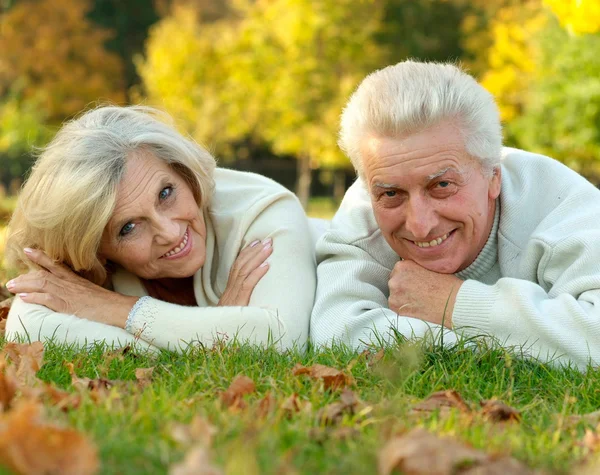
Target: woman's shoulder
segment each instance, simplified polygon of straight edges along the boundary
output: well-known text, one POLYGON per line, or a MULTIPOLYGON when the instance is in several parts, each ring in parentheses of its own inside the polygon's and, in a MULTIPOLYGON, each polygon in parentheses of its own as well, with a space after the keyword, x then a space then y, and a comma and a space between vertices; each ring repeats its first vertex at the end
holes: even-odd
POLYGON ((216 168, 215 173, 215 189, 211 204, 211 212, 218 214, 229 214, 233 212, 241 212, 257 207, 266 207, 273 203, 283 200, 299 205, 295 196, 292 192, 273 180, 258 174, 222 168, 216 168))

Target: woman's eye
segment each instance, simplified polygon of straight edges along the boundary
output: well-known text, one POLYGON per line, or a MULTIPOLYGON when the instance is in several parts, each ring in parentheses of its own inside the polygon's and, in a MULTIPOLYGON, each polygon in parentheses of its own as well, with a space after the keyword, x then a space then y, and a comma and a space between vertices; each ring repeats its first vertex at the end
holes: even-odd
POLYGON ((121 229, 119 233, 119 236, 125 236, 131 233, 133 230, 135 226, 135 224, 133 223, 126 223, 121 229))
POLYGON ((173 189, 171 186, 167 186, 160 191, 159 195, 159 199, 162 201, 166 200, 168 198, 172 195, 173 189))

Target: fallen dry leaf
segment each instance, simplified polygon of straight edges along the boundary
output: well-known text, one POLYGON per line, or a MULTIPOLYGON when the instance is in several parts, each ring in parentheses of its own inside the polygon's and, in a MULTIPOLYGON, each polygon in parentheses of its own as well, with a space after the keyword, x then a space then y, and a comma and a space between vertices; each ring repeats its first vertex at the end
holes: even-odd
POLYGON ((135 376, 137 381, 140 388, 143 388, 151 384, 153 371, 154 371, 154 367, 150 367, 148 368, 137 368, 135 372, 135 376))
POLYGON ((43 422, 40 416, 41 406, 30 401, 17 406, 0 418, 0 462, 15 472, 21 474, 45 474, 84 475, 97 473, 99 466, 97 451, 94 445, 87 437, 73 429, 59 427, 43 422))
POLYGON ((451 475, 455 474, 474 475, 485 475, 500 474, 504 475, 529 474, 533 472, 516 460, 506 457, 493 457, 450 438, 441 438, 421 428, 416 428, 405 434, 394 438, 387 442, 380 452, 378 459, 378 474, 383 475, 390 475, 395 469, 410 475, 451 475))
POLYGON ((354 415, 359 412, 363 405, 355 393, 347 388, 345 388, 340 396, 340 401, 329 404, 320 410, 317 414, 317 420, 326 425, 331 425, 340 422, 344 415, 345 414, 354 415))
POLYGON ((9 409, 15 396, 18 385, 17 378, 15 372, 14 366, 8 366, 3 356, 0 360, 0 410, 5 411, 9 409))
MULTIPOLYGON (((10 297, 5 299, 0 302, 0 320, 4 320, 7 319, 14 297, 10 297)), ((5 296, 1 295, 0 298, 5 296)))
POLYGON ((593 452, 597 451, 600 447, 600 436, 595 432, 589 429, 586 429, 585 434, 580 444, 581 445, 586 448, 593 452))
POLYGON ((264 418, 270 414, 270 413, 274 412, 277 406, 277 402, 275 398, 270 391, 259 401, 257 408, 257 414, 259 418, 264 418))
POLYGON ((221 475, 223 472, 218 468, 213 466, 210 460, 210 456, 207 448, 201 445, 199 445, 191 449, 186 455, 183 461, 172 466, 169 471, 169 475, 221 475))
POLYGON ((290 417, 294 414, 299 412, 310 413, 312 410, 312 404, 308 401, 303 401, 298 397, 297 393, 293 393, 284 401, 280 407, 284 414, 290 417))
POLYGON ((21 385, 26 386, 34 386, 38 380, 36 375, 43 364, 44 348, 43 343, 38 341, 30 344, 21 344, 10 342, 5 345, 2 352, 7 355, 13 362, 15 366, 17 382, 21 385))
POLYGON ((201 416, 196 415, 189 424, 174 424, 171 430, 171 435, 173 439, 181 444, 187 445, 200 443, 202 445, 206 447, 211 447, 213 437, 217 430, 211 423, 201 416))
POLYGON ((305 374, 309 376, 310 378, 323 381, 325 389, 329 389, 333 390, 345 387, 354 383, 352 376, 346 374, 342 371, 320 364, 315 364, 309 367, 306 367, 298 363, 293 367, 292 371, 294 375, 300 375, 305 374))
POLYGON ((597 426, 600 422, 600 410, 589 413, 572 415, 567 418, 568 425, 574 425, 580 422, 583 422, 592 425, 597 426))
POLYGON ((237 375, 234 379, 227 390, 221 393, 221 400, 226 407, 235 410, 242 409, 246 407, 243 397, 244 395, 253 393, 256 389, 255 384, 252 379, 244 375, 237 375))
POLYGON ((491 422, 520 422, 521 418, 521 412, 509 406, 498 400, 493 399, 491 400, 485 400, 480 402, 481 408, 481 414, 483 418, 491 422))
POLYGON ((46 383, 42 394, 49 403, 54 406, 65 412, 76 409, 81 405, 81 395, 67 392, 58 388, 53 385, 46 383))
POLYGON ((80 391, 89 391, 91 399, 97 402, 104 399, 108 396, 110 389, 114 386, 114 382, 103 378, 92 379, 87 377, 83 378, 78 377, 75 372, 73 363, 66 362, 64 363, 71 375, 72 385, 80 391))
POLYGON ((439 391, 432 394, 422 401, 413 407, 412 411, 423 412, 432 412, 439 409, 441 413, 448 413, 452 409, 456 409, 464 413, 470 413, 471 409, 467 403, 463 399, 457 391, 453 390, 447 390, 443 391, 439 391))

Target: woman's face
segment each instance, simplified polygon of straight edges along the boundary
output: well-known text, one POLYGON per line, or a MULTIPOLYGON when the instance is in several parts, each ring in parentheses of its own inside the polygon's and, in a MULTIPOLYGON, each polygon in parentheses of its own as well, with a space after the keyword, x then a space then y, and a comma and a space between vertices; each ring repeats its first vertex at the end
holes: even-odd
POLYGON ((206 228, 202 212, 194 198, 192 190, 186 181, 167 164, 149 153, 138 153, 128 158, 125 173, 119 185, 116 205, 112 216, 103 233, 100 249, 100 257, 118 264, 130 272, 144 279, 175 278, 183 278, 192 276, 204 265, 206 254, 206 228))

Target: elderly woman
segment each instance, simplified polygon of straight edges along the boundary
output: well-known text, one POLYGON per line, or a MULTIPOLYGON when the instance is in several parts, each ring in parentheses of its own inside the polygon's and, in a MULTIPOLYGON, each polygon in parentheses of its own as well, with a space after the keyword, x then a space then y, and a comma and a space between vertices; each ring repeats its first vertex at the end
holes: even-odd
POLYGON ((51 339, 83 345, 97 340, 121 346, 135 341, 144 347, 178 350, 196 342, 209 346, 217 339, 235 339, 259 344, 274 342, 280 349, 306 343, 315 287, 314 242, 307 218, 294 195, 266 177, 216 167, 215 159, 195 142, 180 135, 157 110, 138 107, 100 107, 65 125, 40 155, 22 191, 8 231, 7 253, 8 263, 30 271, 7 283, 7 288, 17 296, 9 314, 6 330, 8 339, 24 338, 30 340, 51 339))

